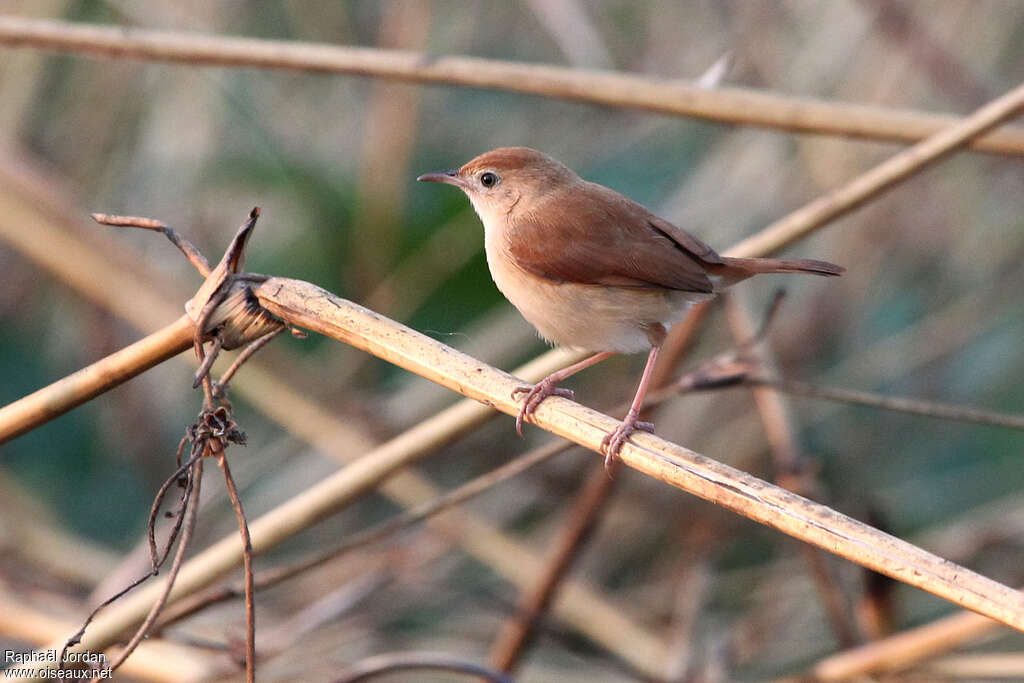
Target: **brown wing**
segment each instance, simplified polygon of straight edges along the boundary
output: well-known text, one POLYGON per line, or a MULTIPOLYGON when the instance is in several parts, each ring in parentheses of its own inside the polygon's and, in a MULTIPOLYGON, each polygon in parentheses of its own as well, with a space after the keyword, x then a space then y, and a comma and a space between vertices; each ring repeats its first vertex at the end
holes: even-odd
POLYGON ((578 190, 559 192, 559 197, 546 202, 539 210, 518 216, 510 228, 509 253, 520 267, 536 275, 553 281, 640 287, 658 287, 684 291, 711 293, 713 289, 703 264, 722 263, 721 257, 712 249, 688 233, 655 215, 639 204, 605 187, 591 183, 584 183, 578 190), (548 248, 554 235, 558 235, 559 249, 548 248))

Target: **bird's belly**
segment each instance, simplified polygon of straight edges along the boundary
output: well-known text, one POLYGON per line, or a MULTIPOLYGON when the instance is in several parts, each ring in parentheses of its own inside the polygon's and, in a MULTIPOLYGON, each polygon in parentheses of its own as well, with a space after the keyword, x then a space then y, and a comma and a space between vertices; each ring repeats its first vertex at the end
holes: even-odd
POLYGON ((507 257, 495 259, 488 253, 488 262, 492 276, 499 289, 545 339, 556 344, 594 351, 633 353, 651 348, 648 331, 650 324, 659 323, 667 328, 681 320, 692 303, 706 299, 707 295, 664 289, 648 289, 558 282, 547 280, 518 268, 507 257))

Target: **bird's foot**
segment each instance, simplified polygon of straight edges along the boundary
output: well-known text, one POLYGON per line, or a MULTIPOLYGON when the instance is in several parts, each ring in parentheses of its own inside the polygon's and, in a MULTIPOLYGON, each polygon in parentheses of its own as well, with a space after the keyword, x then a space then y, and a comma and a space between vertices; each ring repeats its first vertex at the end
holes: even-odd
POLYGON ((642 431, 654 433, 654 426, 652 422, 640 421, 637 415, 630 413, 625 418, 613 431, 604 437, 601 444, 601 448, 605 455, 605 464, 606 470, 610 468, 612 464, 617 457, 623 445, 634 431, 642 431))
POLYGON ((519 394, 525 394, 523 405, 516 419, 516 429, 518 436, 523 437, 522 427, 525 419, 531 417, 540 403, 548 397, 554 395, 574 400, 574 391, 557 387, 556 382, 546 378, 532 386, 524 386, 518 387, 512 391, 512 398, 516 399, 519 394))

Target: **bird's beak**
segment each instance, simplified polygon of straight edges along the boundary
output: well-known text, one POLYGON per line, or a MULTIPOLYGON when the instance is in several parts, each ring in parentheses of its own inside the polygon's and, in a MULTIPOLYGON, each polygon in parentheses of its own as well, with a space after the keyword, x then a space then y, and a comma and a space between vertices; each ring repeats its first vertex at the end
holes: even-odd
POLYGON ((435 182, 453 185, 460 187, 464 186, 464 181, 458 173, 458 169, 452 169, 448 170, 426 173, 418 177, 416 181, 429 182, 435 182))

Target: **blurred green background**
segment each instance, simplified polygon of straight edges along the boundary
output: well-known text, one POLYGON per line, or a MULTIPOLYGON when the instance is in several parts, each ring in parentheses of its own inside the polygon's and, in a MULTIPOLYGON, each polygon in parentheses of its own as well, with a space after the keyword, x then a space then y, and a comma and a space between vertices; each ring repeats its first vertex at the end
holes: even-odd
MULTIPOLYGON (((246 264, 248 270, 309 280, 507 370, 541 352, 545 346, 491 284, 482 254, 482 228, 461 192, 413 182, 421 172, 453 167, 496 145, 526 145, 546 151, 588 178, 623 192, 722 250, 898 151, 897 145, 766 131, 491 91, 402 84, 375 79, 58 56, 0 47, 0 222, 36 188, 82 244, 131 262, 144 283, 178 306, 200 282, 194 270, 158 235, 93 225, 88 212, 126 213, 164 219, 215 260, 253 205, 263 209, 246 264)), ((1024 4, 992 1, 600 1, 188 2, 2 0, 0 12, 96 23, 467 55, 693 79, 728 53, 733 61, 723 85, 892 107, 965 114, 1017 84, 1024 69, 1024 4)), ((740 292, 756 316, 778 285, 789 290, 770 344, 783 376, 1015 413, 1024 408, 1024 265, 1024 161, 1010 156, 960 153, 785 252, 842 263, 849 271, 840 281, 778 276, 744 284, 740 292)), ((639 623, 666 638, 679 615, 672 608, 684 568, 699 562, 706 572, 687 675, 749 680, 794 673, 838 647, 795 542, 632 472, 621 472, 617 493, 574 573, 603 588, 639 623)), ((73 617, 82 599, 141 540, 151 496, 172 467, 174 446, 200 407, 200 395, 189 390, 192 365, 174 360, 1 448, 0 587, 20 597, 46 592, 73 617), (25 549, 25 529, 54 530, 94 562, 64 575, 53 566, 77 563, 60 546, 25 549)), ((1024 473, 1019 432, 792 398, 791 425, 818 483, 818 499, 862 520, 876 514, 887 530, 1012 586, 1024 582, 1024 473)), ((266 680, 282 680, 303 669, 312 681, 365 654, 401 649, 448 649, 481 660, 517 592, 487 568, 427 532, 385 542, 260 597, 261 627, 271 631, 319 596, 384 563, 390 579, 357 605, 269 659, 266 680)), ((135 340, 145 333, 13 247, 0 241, 0 404, 14 400, 135 340)), ((312 338, 278 340, 259 358, 326 410, 384 439, 455 401, 453 394, 337 343, 312 338)), ((656 415, 660 435, 760 476, 771 477, 766 441, 748 391, 735 389, 677 398, 656 415)), ((236 396, 235 405, 250 446, 231 450, 250 520, 338 467, 236 396)), ((594 456, 574 451, 486 495, 468 507, 543 554, 594 456)), ((530 656, 521 680, 633 680, 637 673, 553 620, 530 656)), ((532 427, 524 444, 501 417, 429 459, 422 468, 446 488, 499 465, 545 437, 532 427)), ((385 499, 371 496, 260 560, 267 565, 334 541, 396 511, 385 499)), ((621 358, 573 379, 579 401, 603 410, 632 394, 643 358, 621 358)), ((952 609, 937 598, 899 587, 891 616, 897 628, 922 622, 952 609)), ((213 478, 196 547, 230 532, 235 522, 213 478)), ((238 609, 223 608, 182 628, 215 641, 242 624, 238 609)), ((717 308, 690 359, 711 356, 734 343, 717 308)), ((835 562, 842 583, 856 599, 862 579, 855 566, 835 562)), ((1006 635, 984 647, 1020 647, 1020 640, 1006 635)))

